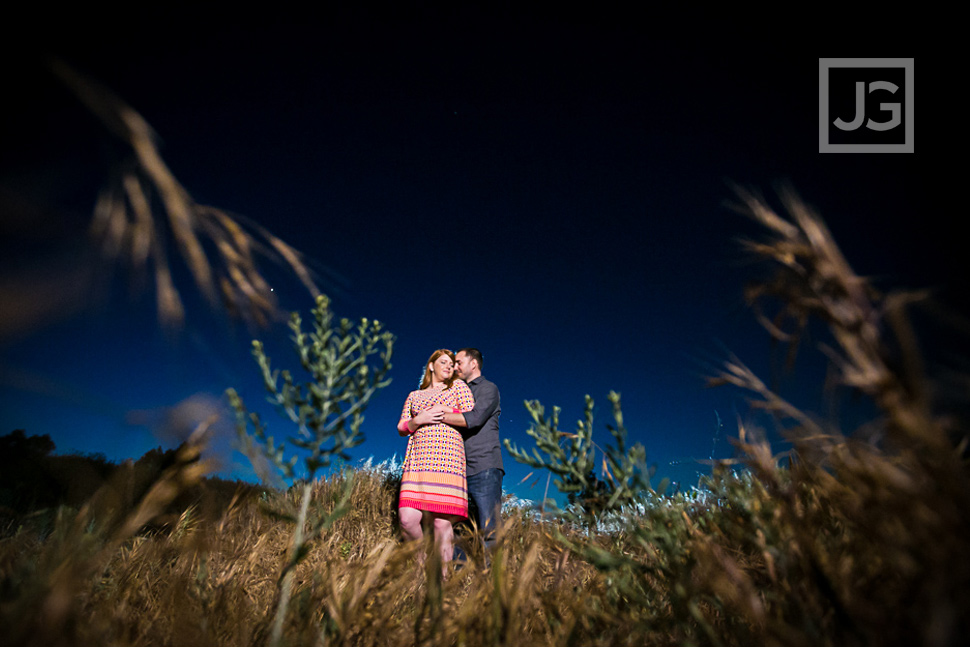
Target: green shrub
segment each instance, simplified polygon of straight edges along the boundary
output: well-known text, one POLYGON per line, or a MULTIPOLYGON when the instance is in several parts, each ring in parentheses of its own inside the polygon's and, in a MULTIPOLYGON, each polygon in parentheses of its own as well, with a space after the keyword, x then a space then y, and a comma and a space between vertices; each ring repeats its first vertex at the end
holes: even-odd
POLYGON ((280 595, 271 638, 272 646, 280 643, 287 609, 293 588, 294 569, 306 556, 310 541, 347 512, 352 489, 352 478, 346 478, 347 486, 341 496, 328 505, 310 507, 315 477, 319 470, 330 467, 334 459, 349 459, 347 451, 364 441, 360 430, 365 410, 374 394, 390 382, 387 377, 393 345, 393 335, 382 330, 380 322, 363 319, 356 325, 345 318, 335 325, 327 297, 319 296, 313 310, 314 330, 304 333, 299 313, 293 313, 290 320, 294 348, 302 367, 309 375, 309 382, 298 384, 288 370, 274 371, 260 341, 253 341, 253 354, 259 366, 269 398, 282 416, 296 425, 296 432, 287 436, 284 442, 276 443, 256 413, 248 414, 242 400, 232 388, 226 392, 236 413, 238 434, 242 447, 258 469, 264 457, 288 479, 293 479, 301 453, 286 457, 287 444, 301 452, 305 469, 305 478, 296 489, 296 498, 283 497, 284 509, 275 514, 294 523, 293 539, 280 577, 280 595))

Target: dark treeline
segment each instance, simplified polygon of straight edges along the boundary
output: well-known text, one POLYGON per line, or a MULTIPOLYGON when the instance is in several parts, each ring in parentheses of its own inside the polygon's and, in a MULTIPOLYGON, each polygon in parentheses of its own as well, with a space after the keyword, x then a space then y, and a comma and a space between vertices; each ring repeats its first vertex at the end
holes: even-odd
MULTIPOLYGON (((27 435, 24 430, 19 429, 0 437, 0 517, 5 523, 29 514, 62 506, 80 507, 102 489, 109 486, 126 509, 140 500, 165 471, 175 463, 178 448, 163 450, 160 446, 150 450, 137 459, 130 459, 119 464, 108 460, 103 454, 55 454, 56 446, 48 435, 27 435)), ((170 507, 170 512, 175 514, 194 504, 205 510, 217 511, 225 506, 238 491, 259 491, 259 486, 211 477, 179 495, 170 507)))

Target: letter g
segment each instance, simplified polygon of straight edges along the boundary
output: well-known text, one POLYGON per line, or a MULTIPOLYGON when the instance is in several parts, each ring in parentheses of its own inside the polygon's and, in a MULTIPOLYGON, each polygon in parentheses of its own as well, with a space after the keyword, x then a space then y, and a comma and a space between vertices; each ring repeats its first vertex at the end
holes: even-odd
MULTIPOLYGON (((901 107, 900 103, 880 103, 880 109, 890 111, 892 116, 890 120, 886 122, 875 122, 870 118, 867 120, 866 127, 872 130, 879 131, 887 131, 901 124, 901 107)), ((887 90, 893 94, 898 90, 898 86, 888 81, 876 81, 869 84, 869 91, 870 95, 874 90, 887 90)))

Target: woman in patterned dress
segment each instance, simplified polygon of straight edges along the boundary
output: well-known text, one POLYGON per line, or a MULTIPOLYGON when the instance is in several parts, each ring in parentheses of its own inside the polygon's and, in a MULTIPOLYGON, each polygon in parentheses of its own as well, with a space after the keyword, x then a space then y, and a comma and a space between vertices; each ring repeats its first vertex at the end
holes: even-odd
POLYGON ((399 434, 409 436, 404 462, 399 507, 399 517, 403 533, 409 539, 421 539, 423 535, 422 525, 432 524, 436 543, 444 563, 451 561, 453 552, 453 523, 468 516, 468 502, 465 477, 466 466, 463 440, 457 429, 441 422, 443 413, 430 411, 438 405, 445 405, 455 412, 471 411, 474 406, 474 399, 466 383, 454 376, 455 355, 450 351, 442 348, 434 352, 428 361, 420 388, 410 393, 405 403, 398 427, 399 434))

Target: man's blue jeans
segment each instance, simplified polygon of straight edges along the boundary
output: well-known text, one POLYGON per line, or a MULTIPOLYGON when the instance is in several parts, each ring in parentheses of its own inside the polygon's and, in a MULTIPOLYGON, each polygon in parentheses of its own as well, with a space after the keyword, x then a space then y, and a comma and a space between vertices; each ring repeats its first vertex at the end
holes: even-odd
POLYGON ((477 523, 478 527, 484 538, 486 548, 491 549, 495 542, 495 531, 501 523, 502 483, 504 471, 498 468, 491 468, 477 473, 466 478, 470 509, 470 517, 477 523))

